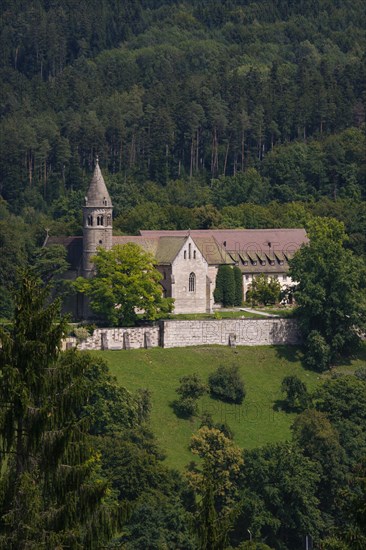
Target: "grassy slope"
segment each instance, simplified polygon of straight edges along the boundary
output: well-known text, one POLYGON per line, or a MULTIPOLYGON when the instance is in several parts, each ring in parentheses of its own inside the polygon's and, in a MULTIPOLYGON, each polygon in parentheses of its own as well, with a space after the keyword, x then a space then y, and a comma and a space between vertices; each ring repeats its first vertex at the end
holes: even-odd
POLYGON ((111 370, 121 384, 131 390, 143 387, 149 388, 152 393, 152 427, 162 448, 166 452, 168 465, 181 469, 193 458, 188 449, 191 434, 199 428, 199 418, 192 421, 177 418, 168 404, 177 397, 175 391, 181 376, 197 372, 206 382, 209 374, 221 364, 238 364, 246 385, 247 395, 242 406, 228 405, 203 396, 199 403, 200 411, 207 410, 213 414, 215 422, 226 421, 234 432, 235 440, 241 447, 250 448, 290 438, 290 426, 295 415, 273 410, 273 406, 276 401, 281 399, 280 385, 284 375, 297 374, 307 385, 309 390, 313 390, 322 380, 318 374, 302 369, 300 361, 301 355, 297 347, 241 347, 234 349, 223 347, 210 347, 117 351, 95 352, 100 353, 109 364, 111 370))

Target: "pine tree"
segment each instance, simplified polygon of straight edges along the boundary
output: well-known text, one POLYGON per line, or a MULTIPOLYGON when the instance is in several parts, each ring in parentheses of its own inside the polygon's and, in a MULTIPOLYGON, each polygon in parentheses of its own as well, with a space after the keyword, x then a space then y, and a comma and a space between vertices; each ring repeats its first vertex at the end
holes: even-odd
POLYGON ((81 414, 89 393, 88 380, 85 376, 76 352, 67 353, 60 362, 61 339, 66 329, 66 319, 59 316, 59 302, 46 303, 48 292, 35 278, 23 277, 16 301, 15 320, 10 330, 0 329, 0 395, 2 406, 0 416, 1 471, 0 490, 0 548, 13 549, 27 548, 32 549, 62 547, 73 548, 95 548, 103 540, 110 538, 117 525, 117 509, 114 515, 105 502, 108 487, 98 474, 99 457, 92 447, 86 419, 81 414))

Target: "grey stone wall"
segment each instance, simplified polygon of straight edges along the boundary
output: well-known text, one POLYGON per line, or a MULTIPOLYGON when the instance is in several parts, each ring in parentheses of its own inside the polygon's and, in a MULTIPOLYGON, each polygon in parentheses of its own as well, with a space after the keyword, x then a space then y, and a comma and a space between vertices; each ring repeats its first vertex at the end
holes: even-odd
POLYGON ((96 350, 107 349, 111 350, 128 349, 136 349, 143 348, 158 347, 160 343, 160 326, 152 327, 116 328, 104 328, 96 329, 90 337, 78 343, 76 338, 67 338, 64 343, 64 349, 77 346, 79 350, 96 350))
POLYGON ((216 344, 217 345, 229 345, 230 341, 232 345, 265 345, 300 344, 300 336, 297 324, 295 320, 287 319, 271 319, 247 319, 184 321, 164 321, 162 328, 163 332, 162 341, 165 348, 216 344))
POLYGON ((264 345, 299 344, 301 340, 296 321, 291 319, 248 319, 181 321, 161 321, 160 326, 148 327, 124 328, 112 328, 96 329, 91 337, 78 343, 76 338, 67 338, 63 343, 63 349, 76 346, 81 350, 96 350, 107 349, 111 350, 149 348, 161 346, 165 348, 207 345, 264 345))

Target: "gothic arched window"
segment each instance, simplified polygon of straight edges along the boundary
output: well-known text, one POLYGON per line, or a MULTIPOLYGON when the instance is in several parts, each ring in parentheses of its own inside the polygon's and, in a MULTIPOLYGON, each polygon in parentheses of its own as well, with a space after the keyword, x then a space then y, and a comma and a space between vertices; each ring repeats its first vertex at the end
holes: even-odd
POLYGON ((88 226, 92 226, 93 224, 93 218, 90 214, 87 219, 87 222, 88 226))
POLYGON ((195 274, 192 271, 189 276, 189 291, 191 292, 195 292, 195 288, 196 278, 195 274))

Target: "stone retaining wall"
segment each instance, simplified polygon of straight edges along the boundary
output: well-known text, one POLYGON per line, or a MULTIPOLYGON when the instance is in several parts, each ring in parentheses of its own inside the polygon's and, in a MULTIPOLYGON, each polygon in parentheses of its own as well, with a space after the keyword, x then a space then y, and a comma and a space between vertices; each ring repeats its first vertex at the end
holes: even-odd
POLYGON ((300 335, 296 321, 291 319, 271 319, 242 319, 187 321, 163 321, 162 328, 163 333, 162 337, 163 347, 167 348, 174 347, 184 347, 210 344, 227 345, 265 345, 300 344, 300 335))
POLYGON ((77 342, 76 338, 67 338, 65 344, 66 348, 77 346, 81 350, 109 350, 132 349, 158 347, 160 344, 160 326, 152 327, 116 328, 96 328, 91 336, 85 340, 77 342))
POLYGON ((127 328, 105 328, 96 329, 92 336, 80 342, 75 338, 67 338, 64 342, 64 349, 77 346, 81 350, 112 350, 149 348, 161 346, 165 348, 207 345, 243 345, 247 346, 256 345, 270 345, 299 344, 301 340, 297 323, 294 319, 270 319, 242 319, 183 321, 162 321, 159 326, 127 328))

